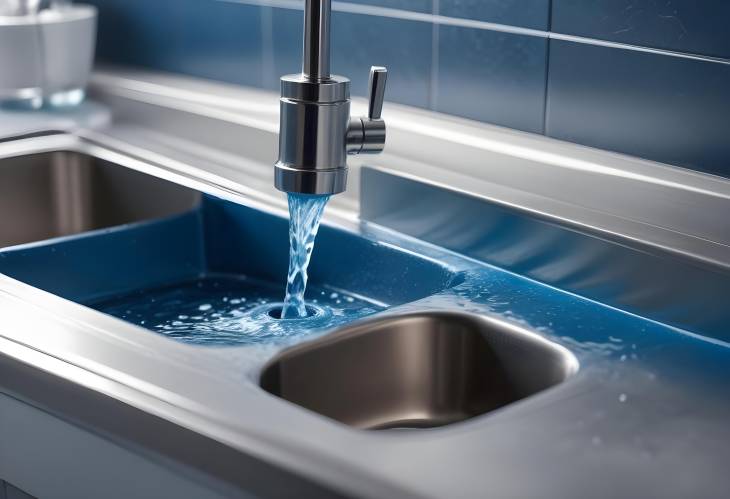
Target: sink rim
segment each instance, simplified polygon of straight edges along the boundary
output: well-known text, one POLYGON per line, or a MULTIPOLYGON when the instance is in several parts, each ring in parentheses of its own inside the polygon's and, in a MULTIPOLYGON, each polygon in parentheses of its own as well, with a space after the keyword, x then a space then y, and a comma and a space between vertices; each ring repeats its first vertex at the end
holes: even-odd
POLYGON ((466 318, 509 330, 515 334, 529 338, 547 347, 565 357, 567 373, 566 379, 578 372, 580 364, 576 356, 567 348, 546 338, 542 335, 529 329, 484 313, 478 313, 456 310, 452 308, 436 307, 426 309, 403 312, 394 307, 343 326, 323 336, 307 340, 284 349, 266 363, 262 370, 272 365, 276 359, 297 355, 301 351, 309 350, 315 347, 327 345, 339 341, 341 337, 360 335, 366 332, 361 330, 379 323, 408 318, 416 318, 427 316, 466 318))
MULTIPOLYGON (((370 433, 374 430, 387 429, 393 425, 388 422, 369 425, 351 424, 287 398, 264 386, 269 375, 278 383, 277 366, 307 353, 336 346, 338 343, 351 341, 372 334, 398 334, 398 330, 389 332, 382 329, 398 327, 399 321, 421 320, 434 321, 438 324, 461 323, 467 322, 475 326, 472 330, 451 332, 446 334, 473 333, 481 335, 488 345, 499 342, 505 335, 526 342, 536 349, 542 349, 556 358, 555 366, 562 374, 561 379, 554 383, 508 401, 498 406, 451 421, 428 425, 417 424, 414 419, 412 427, 427 428, 431 431, 447 430, 456 425, 487 417, 494 413, 503 411, 522 401, 539 396, 545 392, 558 387, 577 374, 580 369, 580 364, 574 353, 567 348, 525 327, 495 317, 487 314, 462 311, 449 308, 436 307, 422 310, 400 311, 397 308, 383 311, 342 326, 316 338, 308 339, 283 349, 270 358, 260 369, 256 381, 258 388, 269 395, 289 405, 326 419, 330 424, 342 425, 351 430, 370 433)), ((445 415, 433 413, 433 421, 438 421, 445 415)), ((428 418, 424 416, 421 423, 427 422, 428 418)), ((409 426, 408 419, 394 421, 403 421, 409 426)))

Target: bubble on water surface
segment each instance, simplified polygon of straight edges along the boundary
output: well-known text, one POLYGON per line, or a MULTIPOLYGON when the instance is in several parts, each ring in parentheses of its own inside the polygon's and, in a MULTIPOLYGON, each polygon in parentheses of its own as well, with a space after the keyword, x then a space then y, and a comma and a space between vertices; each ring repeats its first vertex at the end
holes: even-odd
POLYGON ((321 298, 309 304, 327 312, 313 318, 282 320, 271 317, 267 313, 280 299, 282 287, 268 282, 224 276, 191 280, 157 288, 135 292, 92 304, 94 308, 186 343, 205 345, 226 346, 267 343, 286 340, 299 336, 317 333, 383 310, 383 306, 358 298, 337 301, 328 298, 332 292, 324 288, 314 287, 311 293, 321 298), (231 298, 226 302, 221 299, 225 296, 238 296, 241 302, 235 303, 231 298))

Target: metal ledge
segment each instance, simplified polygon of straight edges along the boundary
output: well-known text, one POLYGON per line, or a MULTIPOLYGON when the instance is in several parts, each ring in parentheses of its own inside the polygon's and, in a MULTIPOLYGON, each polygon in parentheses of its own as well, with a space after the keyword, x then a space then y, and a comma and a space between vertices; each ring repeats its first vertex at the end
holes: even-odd
MULTIPOLYGON (((730 222, 718 214, 730 212, 730 180, 654 162, 559 141, 540 136, 388 103, 385 107, 390 135, 385 154, 374 158, 351 158, 351 189, 333 199, 333 205, 344 217, 355 220, 360 209, 359 168, 364 165, 378 167, 415 179, 541 216, 577 229, 585 228, 631 242, 654 247, 725 269, 730 269, 730 222)), ((113 108, 116 124, 105 132, 114 137, 117 126, 130 125, 159 130, 196 144, 214 145, 221 151, 250 160, 252 167, 247 172, 247 181, 270 185, 271 171, 276 160, 277 94, 201 80, 142 72, 106 71, 94 76, 94 96, 113 108), (244 136, 250 140, 230 140, 244 136)), ((365 110, 365 101, 355 99, 353 113, 365 110)))

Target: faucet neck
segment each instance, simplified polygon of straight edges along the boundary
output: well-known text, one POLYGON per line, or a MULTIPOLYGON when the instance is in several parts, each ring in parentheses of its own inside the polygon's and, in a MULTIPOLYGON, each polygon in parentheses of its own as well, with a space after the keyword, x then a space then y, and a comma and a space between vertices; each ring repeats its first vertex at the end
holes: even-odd
POLYGON ((312 81, 325 81, 330 79, 330 32, 331 0, 306 0, 304 12, 304 41, 303 64, 302 72, 305 78, 312 81))

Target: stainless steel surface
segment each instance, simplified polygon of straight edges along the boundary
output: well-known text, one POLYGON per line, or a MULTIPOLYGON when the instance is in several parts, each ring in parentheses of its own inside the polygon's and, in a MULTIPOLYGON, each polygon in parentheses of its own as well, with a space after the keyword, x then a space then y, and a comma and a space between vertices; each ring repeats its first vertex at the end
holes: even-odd
POLYGON ((387 78, 387 71, 386 67, 374 66, 371 69, 369 79, 369 94, 368 119, 375 120, 381 119, 384 98, 387 78))
POLYGON ((369 83, 368 116, 352 119, 347 133, 347 149, 349 154, 369 154, 382 152, 385 146, 386 134, 386 124, 381 118, 387 74, 386 68, 373 66, 370 72, 369 83))
MULTIPOLYGON (((381 156, 351 156, 348 161, 350 190, 330 200, 328 214, 336 213, 347 220, 356 221, 360 210, 359 169, 364 165, 386 169, 394 173, 505 206, 577 231, 588 230, 621 241, 629 241, 700 262, 730 269, 730 229, 725 214, 730 203, 730 180, 548 138, 389 103, 388 108, 389 147, 381 156)), ((240 186, 251 186, 274 202, 279 199, 271 181, 271 164, 277 157, 279 110, 277 93, 125 68, 107 71, 96 76, 96 97, 111 108, 119 120, 106 134, 181 161, 192 155, 212 172, 240 186), (204 153, 214 148, 219 160, 204 159, 204 153), (135 132, 138 126, 147 129, 146 135, 135 132)), ((367 101, 352 99, 354 114, 366 114, 367 101)))
MULTIPOLYGON (((197 445, 166 447, 164 435, 177 436, 170 428, 186 428, 231 450, 233 459, 196 460, 209 473, 224 473, 236 484, 260 486, 264 497, 300 489, 292 474, 348 496, 379 498, 509 497, 570 499, 628 497, 656 498, 723 497, 730 488, 728 434, 730 403, 726 397, 730 351, 726 343, 706 339, 602 305, 473 260, 466 266, 482 276, 453 290, 392 311, 395 315, 444 308, 479 314, 523 328, 570 349, 581 362, 581 370, 561 384, 503 409, 459 424, 417 432, 361 432, 267 394, 255 384, 260 365, 276 353, 271 349, 202 350, 176 343, 0 275, 0 351, 3 364, 17 367, 0 375, 0 386, 6 394, 11 386, 28 395, 29 371, 51 380, 30 395, 39 409, 52 414, 62 405, 79 427, 95 414, 105 436, 134 432, 133 448, 161 441, 167 457, 195 459, 197 445), (135 423, 116 408, 134 408, 161 423, 160 432, 135 423), (267 462, 274 475, 264 475, 256 462, 267 462), (74 389, 92 394, 83 405, 74 389), (111 399, 115 405, 100 413, 100 406, 111 399)), ((726 214, 730 191, 729 181, 654 163, 427 112, 388 105, 389 145, 386 153, 366 163, 512 209, 553 226, 556 239, 591 228, 619 242, 661 248, 708 268, 730 264, 726 214)), ((208 193, 284 214, 283 199, 273 188, 271 164, 276 158, 278 109, 277 94, 173 76, 125 70, 96 77, 96 97, 113 111, 115 123, 98 125, 72 114, 45 117, 47 126, 68 131, 65 135, 7 140, 21 132, 38 130, 37 123, 19 123, 26 115, 1 116, 0 158, 60 149, 83 152, 208 193)), ((461 268, 464 258, 357 220, 360 190, 354 173, 349 191, 333 199, 325 219, 385 245, 395 245, 461 268)), ((595 286, 611 289, 614 265, 595 258, 604 270, 595 286)), ((6 446, 0 446, 0 469, 22 464, 6 446)), ((504 251, 526 259, 537 246, 531 243, 520 253, 511 245, 504 251)), ((471 235, 456 231, 452 242, 468 245, 471 235)), ((364 196, 387 210, 390 197, 364 196)), ((356 113, 366 113, 366 102, 352 100, 356 113)), ((349 164, 355 174, 364 161, 352 157, 349 164)), ((459 220, 452 210, 444 210, 453 223, 459 220)), ((539 266, 539 250, 531 263, 539 266)))
POLYGON ((306 0, 304 12, 304 37, 303 70, 300 75, 286 75, 281 78, 279 145, 279 156, 275 166, 275 187, 281 191, 309 194, 327 195, 340 193, 346 189, 347 179, 347 154, 382 151, 385 141, 385 124, 380 118, 385 88, 386 68, 372 68, 370 78, 370 106, 369 117, 358 120, 350 120, 349 79, 330 75, 329 63, 330 55, 330 22, 331 0, 306 0))
POLYGON ((199 196, 196 192, 172 183, 100 160, 89 155, 72 152, 50 152, 0 159, 0 247, 36 241, 96 229, 167 216, 186 211, 196 204, 199 196))
POLYGON ((730 294, 730 268, 694 261, 688 257, 587 228, 573 231, 528 211, 380 170, 363 167, 361 183, 361 215, 364 220, 431 243, 600 302, 704 336, 730 342, 727 311, 724 304, 730 294))
POLYGON ((450 312, 426 312, 405 316, 374 319, 345 328, 320 340, 296 347, 279 354, 263 369, 260 384, 269 393, 348 425, 363 429, 430 428, 463 421, 489 412, 535 394, 561 382, 577 370, 577 361, 567 350, 527 331, 473 315, 450 312))
POLYGON ((346 153, 344 140, 350 118, 349 81, 341 78, 324 83, 314 83, 302 75, 287 75, 282 78, 282 96, 280 108, 281 122, 279 142, 279 159, 276 165, 276 188, 288 192, 297 192, 311 194, 335 194, 345 190, 347 174, 346 153), (309 100, 310 94, 319 94, 310 96, 315 100, 309 100), (332 91, 324 90, 333 87, 332 91), (291 95, 285 92, 292 90, 291 95))

